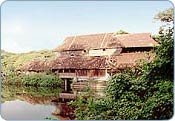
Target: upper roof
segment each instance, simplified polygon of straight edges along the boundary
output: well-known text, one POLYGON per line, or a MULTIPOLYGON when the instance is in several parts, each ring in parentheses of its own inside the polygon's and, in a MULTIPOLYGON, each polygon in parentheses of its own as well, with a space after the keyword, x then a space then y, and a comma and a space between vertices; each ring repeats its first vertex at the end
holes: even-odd
POLYGON ((91 49, 109 48, 126 47, 152 47, 157 45, 157 42, 154 40, 152 38, 150 33, 143 33, 127 34, 123 34, 107 33, 104 33, 100 34, 94 34, 86 35, 72 36, 68 37, 65 39, 63 44, 57 47, 54 51, 59 51, 74 50, 91 49))
POLYGON ((139 33, 135 34, 127 34, 117 35, 115 36, 121 43, 124 47, 152 47, 158 45, 158 43, 153 39, 152 38, 150 33, 139 33))

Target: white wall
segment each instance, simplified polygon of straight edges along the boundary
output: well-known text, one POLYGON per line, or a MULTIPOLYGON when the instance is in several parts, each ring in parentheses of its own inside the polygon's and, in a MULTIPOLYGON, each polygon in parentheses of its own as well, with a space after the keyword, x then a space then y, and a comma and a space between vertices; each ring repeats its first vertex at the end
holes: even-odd
POLYGON ((100 49, 96 50, 89 50, 88 56, 102 56, 115 54, 113 53, 117 50, 115 49, 108 49, 102 50, 104 49, 100 49))

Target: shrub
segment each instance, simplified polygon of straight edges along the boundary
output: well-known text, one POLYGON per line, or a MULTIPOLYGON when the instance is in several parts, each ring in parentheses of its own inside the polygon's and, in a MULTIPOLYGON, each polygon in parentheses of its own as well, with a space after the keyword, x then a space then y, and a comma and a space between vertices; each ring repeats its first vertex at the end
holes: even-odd
POLYGON ((12 72, 10 73, 4 77, 2 83, 5 84, 19 85, 34 86, 49 87, 60 87, 62 82, 62 81, 57 75, 51 74, 47 75, 46 73, 37 73, 28 75, 24 74, 17 75, 15 72, 12 72))

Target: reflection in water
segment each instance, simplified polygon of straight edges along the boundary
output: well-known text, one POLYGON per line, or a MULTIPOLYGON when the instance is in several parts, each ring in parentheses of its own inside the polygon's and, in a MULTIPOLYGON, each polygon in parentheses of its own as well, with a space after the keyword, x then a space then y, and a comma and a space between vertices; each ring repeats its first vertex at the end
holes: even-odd
POLYGON ((2 104, 1 109, 2 107, 1 112, 1 114, 4 119, 9 120, 24 120, 28 119, 29 120, 44 119, 44 117, 54 117, 51 115, 51 111, 52 113, 55 109, 55 106, 50 105, 46 105, 36 104, 34 105, 27 102, 18 100, 13 100, 15 101, 6 101, 6 102, 2 104))
POLYGON ((48 88, 25 87, 5 86, 3 86, 2 89, 2 95, 1 102, 2 100, 1 110, 1 114, 4 119, 9 120, 22 120, 27 119, 25 120, 38 119, 43 119, 47 117, 56 118, 63 120, 75 119, 74 118, 73 111, 74 111, 72 107, 67 105, 67 103, 66 102, 62 102, 62 103, 58 101, 60 91, 62 91, 60 89, 48 88))
POLYGON ((74 115, 74 111, 73 107, 70 106, 65 103, 57 103, 56 105, 56 109, 52 114, 58 118, 58 119, 63 120, 69 120, 69 119, 73 120, 75 118, 74 115))
MULTIPOLYGON (((3 84, 2 88, 1 99, 2 104, 1 107, 1 114, 4 119, 9 120, 29 120, 33 119, 37 120, 41 119, 42 120, 46 118, 47 117, 55 119, 56 118, 62 120, 67 120, 71 119, 72 121, 75 117, 74 116, 74 111, 73 107, 69 106, 67 102, 73 99, 75 99, 76 95, 85 90, 78 90, 72 89, 73 93, 61 93, 60 94, 61 90, 60 88, 55 89, 57 88, 35 87, 24 87, 8 86, 4 86, 3 84), (63 99, 59 99, 62 98, 63 96, 63 99)), ((102 95, 103 94, 103 90, 94 90, 94 93, 98 95, 102 95)))
MULTIPOLYGON (((38 87, 22 87, 12 86, 8 85, 10 86, 3 86, 5 85, 2 86, 1 101, 2 103, 6 101, 9 101, 17 99, 23 100, 23 98, 22 97, 26 95, 27 96, 32 98, 40 98, 42 99, 47 97, 47 98, 51 97, 58 96, 61 91, 61 89, 59 88, 38 87)), ((35 99, 34 99, 34 101, 38 101, 35 99)))

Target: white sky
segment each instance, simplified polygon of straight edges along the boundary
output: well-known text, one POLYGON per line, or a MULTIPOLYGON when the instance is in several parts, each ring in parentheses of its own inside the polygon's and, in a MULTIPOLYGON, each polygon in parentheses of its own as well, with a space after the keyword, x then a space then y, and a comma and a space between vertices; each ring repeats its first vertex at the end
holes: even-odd
POLYGON ((115 32, 121 29, 127 31, 131 33, 148 32, 155 34, 159 30, 160 23, 154 20, 153 19, 155 14, 158 12, 173 6, 170 2, 166 1, 135 2, 123 1, 125 2, 119 1, 100 2, 94 1, 79 2, 69 1, 65 2, 61 1, 62 2, 46 1, 48 2, 36 1, 38 2, 32 1, 23 2, 17 1, 7 1, 2 5, 1 12, 1 26, 2 24, 1 48, 7 51, 14 52, 18 53, 31 51, 33 50, 52 49, 56 47, 63 42, 64 38, 71 35, 96 33, 111 32, 115 32))

